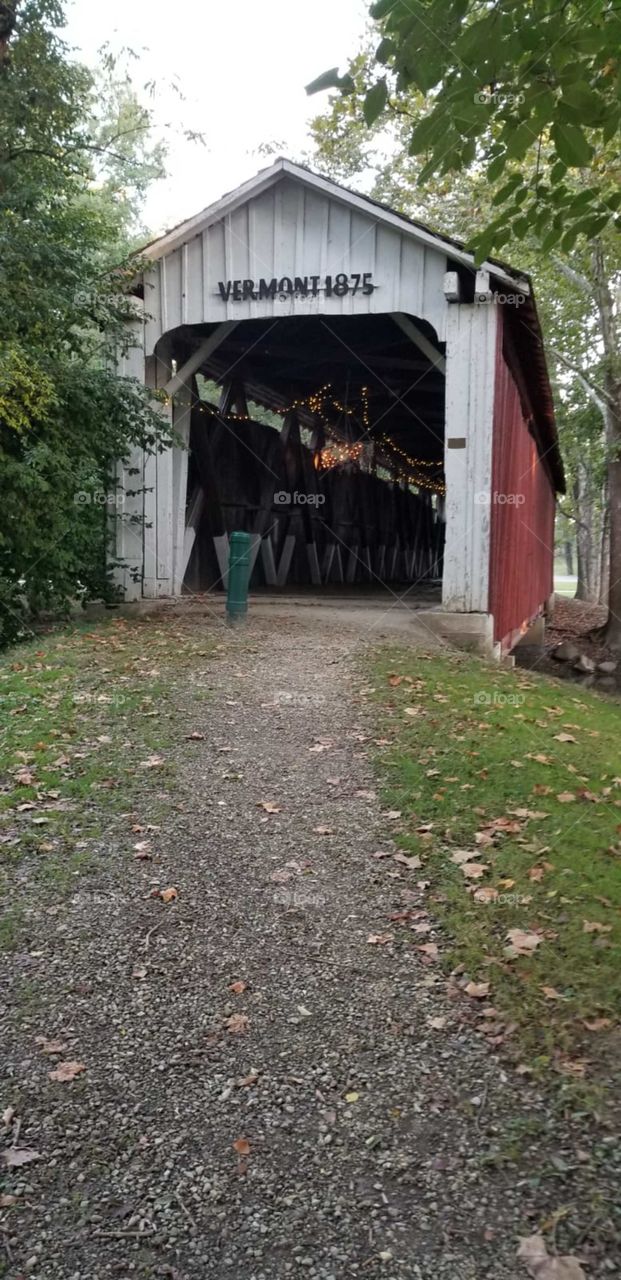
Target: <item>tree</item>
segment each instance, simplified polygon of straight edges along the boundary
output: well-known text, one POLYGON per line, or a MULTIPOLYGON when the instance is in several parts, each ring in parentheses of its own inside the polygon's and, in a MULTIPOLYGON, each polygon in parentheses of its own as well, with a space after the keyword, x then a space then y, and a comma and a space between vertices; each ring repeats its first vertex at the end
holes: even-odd
MULTIPOLYGON (((596 0, 586 8, 577 0, 492 0, 482 7, 479 0, 379 0, 371 6, 371 16, 378 22, 380 39, 374 53, 374 65, 382 71, 368 82, 363 107, 366 124, 374 124, 392 98, 410 118, 409 154, 424 158, 418 181, 478 166, 493 184, 509 170, 508 181, 496 192, 500 215, 477 236, 482 257, 532 227, 550 246, 561 240, 564 251, 572 248, 581 233, 592 237, 602 231, 620 208, 618 155, 612 164, 608 143, 617 136, 621 122, 618 51, 621 46, 621 13, 615 0, 596 0), (529 185, 517 169, 532 151, 547 147, 552 163, 529 185), (578 192, 565 178, 576 169, 589 177, 578 192), (423 108, 410 115, 413 91, 422 99, 423 108)), ((353 91, 351 72, 342 78, 334 68, 309 85, 309 92, 336 86, 346 93, 353 91)))
MULTIPOLYGON (((448 200, 438 224, 463 236, 479 260, 494 252, 519 253, 520 261, 540 281, 539 298, 548 314, 544 327, 556 361, 561 395, 571 379, 600 412, 605 428, 611 564, 607 639, 621 653, 621 338, 616 297, 621 267, 618 233, 620 200, 618 134, 621 115, 618 54, 621 31, 620 7, 611 0, 598 0, 587 12, 571 0, 491 0, 484 8, 474 0, 382 0, 371 9, 380 43, 342 77, 333 69, 309 87, 310 93, 334 84, 344 96, 331 102, 331 114, 364 122, 372 138, 387 127, 396 146, 390 154, 393 171, 410 186, 409 206, 425 195, 426 218, 440 189, 448 200), (469 215, 460 196, 469 188, 474 198, 469 215), (554 300, 571 296, 574 311, 554 300)), ((383 192, 396 182, 384 168, 383 192)), ((358 156, 369 145, 358 139, 358 156)), ((339 145, 335 131, 331 151, 339 145)))
POLYGON ((144 146, 144 134, 119 129, 119 116, 135 129, 140 111, 123 84, 118 91, 114 110, 102 111, 92 73, 72 60, 59 34, 64 12, 56 0, 20 0, 0 7, 0 464, 3 492, 0 508, 0 639, 5 643, 22 633, 25 611, 66 605, 71 599, 113 595, 106 560, 111 465, 136 443, 153 452, 167 443, 162 418, 141 384, 114 374, 116 356, 127 341, 128 299, 124 289, 131 267, 112 269, 119 246, 129 242, 143 164, 151 171, 162 159, 144 146), (118 180, 126 164, 128 175, 126 187, 118 180))

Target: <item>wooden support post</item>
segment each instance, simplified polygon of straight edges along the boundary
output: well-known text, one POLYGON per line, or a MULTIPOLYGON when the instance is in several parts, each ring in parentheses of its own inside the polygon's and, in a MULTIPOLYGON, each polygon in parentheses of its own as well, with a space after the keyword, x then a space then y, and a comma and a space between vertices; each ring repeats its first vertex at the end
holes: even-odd
MULTIPOLYGON (((173 447, 167 447, 161 452, 145 458, 145 487, 144 564, 143 595, 148 598, 173 595, 173 447)), ((146 360, 146 384, 154 389, 163 388, 170 378, 172 360, 169 346, 162 340, 160 352, 146 360)), ((163 420, 170 430, 172 423, 172 401, 169 397, 165 404, 157 404, 163 420)))
POLYGON ((287 534, 280 555, 277 574, 277 585, 280 587, 285 585, 287 581, 296 544, 296 537, 292 534, 287 534))
MULTIPOLYGON (((127 602, 141 598, 144 567, 144 487, 145 455, 143 449, 133 448, 126 458, 116 464, 113 478, 116 482, 115 501, 110 530, 111 554, 113 561, 112 577, 127 602)), ((120 376, 136 378, 142 384, 145 378, 144 333, 144 301, 135 297, 132 301, 133 320, 128 325, 128 350, 118 363, 120 376)))
MULTIPOLYGON (((179 445, 175 444, 172 451, 173 550, 173 595, 177 596, 181 594, 189 557, 186 553, 187 545, 186 513, 187 499, 187 483, 192 402, 196 397, 192 378, 180 387, 173 399, 173 426, 181 441, 179 445)), ((190 541, 190 552, 195 536, 195 528, 190 541)))
POLYGON ((490 524, 497 308, 483 301, 480 305, 454 303, 447 308, 447 364, 445 457, 446 495, 446 539, 444 561, 442 600, 444 610, 487 613, 489 601, 490 524))

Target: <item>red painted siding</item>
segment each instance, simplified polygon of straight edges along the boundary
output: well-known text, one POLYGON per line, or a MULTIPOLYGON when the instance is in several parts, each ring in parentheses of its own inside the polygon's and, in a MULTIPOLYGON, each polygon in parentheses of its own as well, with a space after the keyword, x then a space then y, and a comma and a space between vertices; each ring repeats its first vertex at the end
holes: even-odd
POLYGON ((512 355, 506 319, 501 309, 499 316, 495 377, 493 440, 489 607, 494 617, 494 634, 497 641, 507 641, 511 634, 531 620, 553 590, 555 496, 551 480, 541 460, 536 442, 528 427, 530 415, 527 387, 521 385, 522 396, 512 369, 518 368, 512 355))

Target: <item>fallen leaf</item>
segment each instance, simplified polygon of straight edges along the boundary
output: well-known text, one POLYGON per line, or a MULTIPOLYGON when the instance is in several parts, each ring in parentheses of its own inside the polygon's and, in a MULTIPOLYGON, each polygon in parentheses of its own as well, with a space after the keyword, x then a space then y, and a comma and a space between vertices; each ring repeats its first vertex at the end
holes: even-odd
POLYGON ((559 803, 567 803, 574 802, 576 798, 575 794, 568 792, 565 792, 557 794, 556 798, 559 803))
POLYGON ((334 829, 328 826, 322 825, 312 829, 314 834, 325 835, 330 835, 334 834, 334 829))
POLYGON ((513 957, 521 955, 532 955, 535 950, 542 941, 541 935, 537 933, 514 928, 507 931, 506 936, 509 941, 510 946, 505 948, 505 954, 509 955, 513 957))
POLYGON ((32 785, 35 781, 34 774, 29 770, 24 768, 17 771, 15 775, 15 781, 18 785, 27 786, 32 785))
POLYGON ((17 1148, 13 1147, 6 1150, 2 1153, 2 1159, 6 1168, 17 1168, 42 1158, 41 1154, 35 1150, 28 1148, 17 1148))
POLYGON ((547 999, 554 1000, 561 1000, 568 999, 563 994, 557 991, 553 986, 543 985, 541 989, 547 999))
POLYGON ((490 983, 485 982, 479 983, 470 980, 463 989, 468 996, 474 999, 482 999, 486 998, 490 990, 490 983))
POLYGON ((585 1272, 575 1257, 567 1256, 552 1256, 548 1254, 544 1238, 539 1233, 530 1237, 521 1239, 517 1256, 523 1263, 534 1280, 586 1280, 585 1272))
POLYGON ((241 1034, 246 1032, 250 1023, 249 1017, 246 1014, 236 1013, 229 1016, 225 1021, 226 1028, 233 1034, 241 1034))
POLYGON ((54 1055, 65 1051, 68 1045, 57 1039, 49 1039, 40 1036, 36 1038, 36 1042, 44 1054, 54 1055))
POLYGON ((72 1060, 62 1062, 53 1070, 48 1073, 50 1079, 59 1082, 68 1082, 73 1080, 80 1074, 86 1070, 85 1064, 78 1061, 72 1060))
POLYGON ((259 1081, 259 1073, 256 1071, 251 1071, 247 1076, 236 1080, 237 1087, 251 1087, 259 1081))
POLYGON ((389 810, 384 813, 383 816, 389 819, 394 820, 401 818, 403 812, 395 810, 389 810))
POLYGON ((247 986, 246 982, 242 980, 237 980, 239 981, 235 981, 229 985, 229 989, 235 994, 241 994, 245 990, 247 986))
POLYGON ((583 1078, 586 1072, 587 1060, 583 1059, 572 1060, 566 1058, 555 1061, 555 1068, 559 1073, 576 1078, 583 1078))
POLYGON ((475 862, 469 862, 461 864, 461 870, 464 876, 469 879, 479 879, 489 868, 488 864, 484 864, 475 862))
POLYGON ((372 856, 376 859, 382 859, 389 858, 393 856, 390 851, 376 851, 372 856))
POLYGON ((532 866, 528 872, 528 876, 531 881, 536 883, 541 881, 543 877, 544 873, 544 868, 541 866, 532 866))
POLYGON ((367 938, 367 943, 375 945, 382 945, 394 941, 394 934, 387 932, 386 933, 370 934, 367 938))
POLYGON ((490 886, 480 886, 474 890, 473 898, 477 902, 488 903, 496 901, 499 896, 498 890, 490 886))
POLYGON ((583 1025, 588 1031, 597 1032, 608 1029, 613 1025, 611 1019, 605 1017, 601 1017, 590 1020, 583 1020, 583 1025))
POLYGON ((434 1030, 440 1030, 445 1027, 447 1020, 446 1016, 435 1016, 427 1018, 427 1025, 434 1030))
POLYGON ((360 1096, 358 1092, 354 1091, 345 1094, 345 1101, 349 1103, 354 1103, 358 1101, 360 1096))
POLYGON ((421 953, 421 957, 425 963, 430 963, 438 959, 439 955, 439 949, 437 943, 426 943, 424 944, 417 944, 416 949, 421 953))
POLYGON ((15 1195, 5 1193, 0 1195, 0 1208, 8 1208, 12 1206, 17 1203, 18 1197, 15 1195))
POLYGON ((200 741, 205 740, 205 734, 198 731, 194 731, 189 734, 185 736, 187 741, 200 741))
POLYGON ((170 887, 159 891, 158 895, 163 903, 167 904, 174 901, 178 898, 178 893, 177 889, 173 887, 170 887))
POLYGON ((266 812, 272 814, 278 813, 282 811, 280 806, 271 801, 261 801, 257 803, 257 807, 262 808, 266 812))
POLYGON ((153 755, 146 760, 139 763, 139 768, 157 768, 162 766, 165 762, 163 756, 153 755))
POLYGON ((406 856, 402 853, 396 853, 394 856, 394 860, 401 865, 408 867, 410 869, 419 869, 422 865, 421 858, 417 855, 406 856))
POLYGON ((3 1125, 8 1128, 10 1127, 15 1116, 16 1112, 14 1107, 10 1106, 11 1107, 6 1108, 1 1117, 3 1125))
POLYGON ((246 1139, 240 1138, 233 1142, 233 1148, 240 1156, 246 1156, 250 1154, 251 1148, 249 1143, 246 1139))
POLYGON ((569 743, 576 743, 576 739, 573 735, 562 732, 552 736, 560 742, 569 743))
POLYGON ((598 921, 589 921, 585 920, 584 919, 582 933, 607 933, 611 931, 612 927, 611 925, 605 925, 598 921))

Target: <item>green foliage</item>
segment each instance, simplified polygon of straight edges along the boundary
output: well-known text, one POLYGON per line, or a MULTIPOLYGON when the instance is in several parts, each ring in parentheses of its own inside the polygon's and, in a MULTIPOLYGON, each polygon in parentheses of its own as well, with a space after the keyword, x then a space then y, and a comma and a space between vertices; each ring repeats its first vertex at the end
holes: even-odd
POLYGON ((117 355, 127 342, 125 321, 131 308, 123 289, 129 273, 115 266, 137 231, 137 213, 146 182, 161 168, 161 151, 151 151, 145 141, 146 116, 132 97, 127 80, 115 85, 111 62, 102 71, 105 93, 85 68, 72 61, 58 32, 63 20, 62 7, 53 0, 23 0, 17 5, 14 29, 0 59, 0 466, 3 481, 0 509, 0 643, 20 635, 26 610, 67 605, 68 600, 112 593, 105 561, 110 466, 137 441, 152 451, 164 443, 162 420, 139 384, 113 375, 117 355))
MULTIPOLYGON (((386 107, 401 110, 408 115, 409 154, 420 159, 418 182, 462 172, 474 164, 490 182, 525 165, 536 169, 535 180, 525 188, 507 186, 497 200, 502 213, 475 237, 479 257, 531 232, 562 236, 567 250, 580 238, 596 236, 611 222, 616 222, 619 164, 621 11, 611 0, 597 0, 587 8, 577 0, 510 0, 493 0, 484 7, 476 0, 378 0, 370 9, 382 36, 369 67, 364 103, 364 119, 372 126, 386 107), (556 169, 552 185, 539 180, 538 164, 543 151, 556 169), (420 97, 423 106, 412 113, 412 95, 420 97), (562 179, 570 178, 561 200, 562 179)), ((341 77, 335 72, 314 82, 308 91, 337 86, 345 95, 356 91, 350 76, 341 77)))

